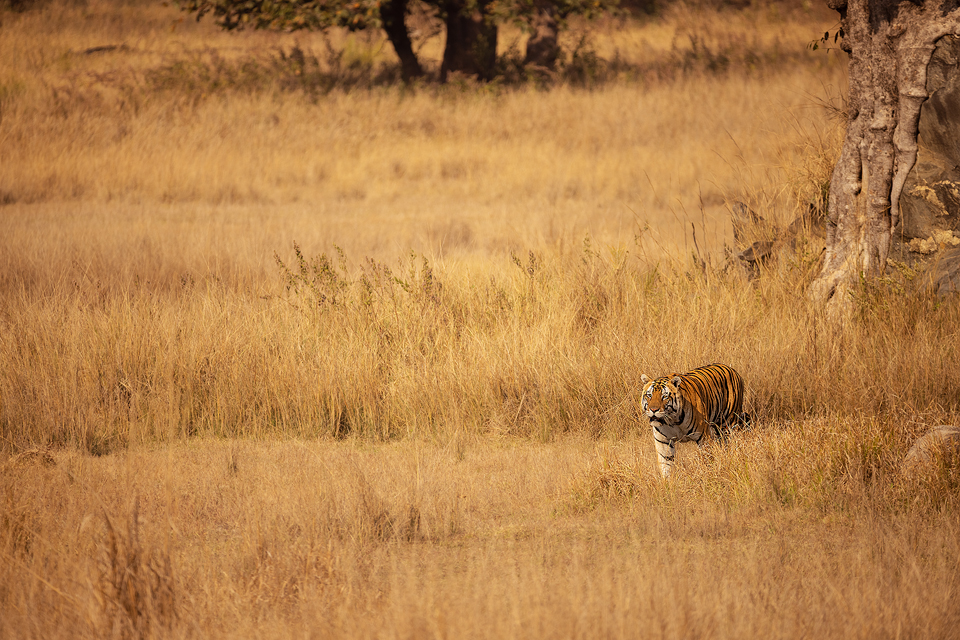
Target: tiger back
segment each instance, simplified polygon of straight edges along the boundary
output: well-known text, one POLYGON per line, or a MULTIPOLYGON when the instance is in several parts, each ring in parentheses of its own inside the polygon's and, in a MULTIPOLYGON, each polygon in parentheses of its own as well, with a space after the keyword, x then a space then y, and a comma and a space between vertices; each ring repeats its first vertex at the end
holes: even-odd
POLYGON ((719 362, 694 369, 684 374, 677 374, 651 379, 644 374, 640 377, 644 384, 641 394, 641 407, 651 426, 660 464, 661 475, 668 476, 674 460, 676 443, 692 441, 702 446, 714 438, 722 440, 733 427, 746 424, 749 418, 743 413, 744 383, 742 377, 732 368, 719 362))

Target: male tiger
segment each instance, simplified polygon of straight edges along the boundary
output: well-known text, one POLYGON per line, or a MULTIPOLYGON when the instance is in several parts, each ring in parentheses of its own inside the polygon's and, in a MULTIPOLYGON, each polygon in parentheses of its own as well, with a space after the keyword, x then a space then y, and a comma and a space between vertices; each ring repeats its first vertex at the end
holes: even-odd
POLYGON ((640 377, 644 385, 641 395, 642 410, 649 420, 652 429, 662 476, 667 478, 674 460, 676 443, 692 441, 701 446, 714 437, 722 440, 731 427, 745 424, 750 419, 742 411, 744 388, 743 379, 735 370, 725 364, 715 363, 694 369, 684 374, 673 374, 652 380, 644 374, 640 377))

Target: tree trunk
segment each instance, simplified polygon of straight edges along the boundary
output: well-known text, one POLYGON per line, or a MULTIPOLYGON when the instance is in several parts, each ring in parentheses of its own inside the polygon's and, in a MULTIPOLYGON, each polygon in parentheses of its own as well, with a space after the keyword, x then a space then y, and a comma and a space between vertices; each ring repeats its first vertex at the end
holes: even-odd
POLYGON ((832 175, 828 206, 826 253, 822 270, 812 285, 811 294, 820 301, 843 307, 848 299, 846 291, 858 277, 872 277, 884 273, 891 240, 900 220, 899 200, 905 181, 917 158, 917 133, 921 106, 926 99, 926 69, 937 40, 944 35, 960 31, 960 0, 828 0, 828 5, 840 13, 843 32, 843 49, 849 53, 848 126, 840 157, 832 175))
POLYGON ((476 9, 467 10, 462 0, 452 0, 446 3, 446 41, 440 76, 441 82, 446 82, 449 72, 459 72, 477 77, 482 80, 491 80, 495 74, 497 39, 497 27, 487 18, 485 10, 490 1, 482 0, 477 3, 476 9))
POLYGON ((381 6, 380 11, 384 29, 401 63, 401 75, 404 82, 408 82, 423 75, 423 70, 414 52, 405 21, 406 16, 407 0, 386 0, 381 6))
POLYGON ((546 2, 537 2, 536 11, 531 24, 534 31, 527 43, 524 65, 532 65, 553 70, 560 52, 558 41, 559 31, 559 26, 555 16, 556 10, 555 6, 546 2))

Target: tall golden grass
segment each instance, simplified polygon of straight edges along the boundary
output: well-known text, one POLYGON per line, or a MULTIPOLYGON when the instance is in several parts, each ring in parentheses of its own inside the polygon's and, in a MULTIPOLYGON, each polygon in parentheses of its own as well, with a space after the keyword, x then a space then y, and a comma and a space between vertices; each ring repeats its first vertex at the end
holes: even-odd
MULTIPOLYGON (((566 59, 555 76, 524 79, 509 63, 521 35, 504 31, 505 78, 493 84, 393 86, 395 63, 376 37, 335 34, 317 34, 221 33, 160 6, 91 1, 0 14, 0 549, 0 636, 7 637, 852 637, 955 637, 958 626, 958 469, 948 458, 919 476, 903 474, 900 461, 914 439, 933 424, 959 422, 958 306, 926 293, 923 276, 902 265, 881 282, 862 283, 844 326, 825 317, 804 296, 823 242, 810 228, 751 280, 734 258, 728 208, 743 201, 781 227, 821 201, 842 132, 828 105, 842 108, 843 59, 804 46, 834 23, 828 11, 765 3, 737 13, 679 5, 657 19, 596 24, 585 42, 578 24, 565 35, 566 59), (720 448, 681 448, 675 478, 661 482, 647 427, 637 419, 634 397, 640 375, 680 371, 711 361, 726 361, 744 374, 754 426, 720 448)), ((418 43, 430 68, 442 48, 435 36, 418 43)))

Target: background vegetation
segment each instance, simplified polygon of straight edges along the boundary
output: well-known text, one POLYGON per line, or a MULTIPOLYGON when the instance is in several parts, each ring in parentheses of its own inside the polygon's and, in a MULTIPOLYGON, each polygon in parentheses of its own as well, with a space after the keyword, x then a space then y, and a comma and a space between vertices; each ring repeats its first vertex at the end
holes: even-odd
MULTIPOLYGON (((947 459, 920 475, 903 474, 900 461, 914 439, 932 425, 959 422, 958 306, 925 293, 925 276, 904 267, 857 291, 855 315, 842 327, 823 317, 803 296, 823 244, 810 224, 752 279, 736 260, 729 211, 739 201, 764 215, 745 240, 764 239, 821 203, 840 139, 844 59, 805 45, 835 23, 820 7, 675 5, 647 17, 573 26, 563 35, 564 61, 554 76, 527 77, 513 61, 525 35, 501 38, 501 75, 492 83, 397 84, 397 63, 374 35, 225 33, 162 6, 94 2, 39 5, 0 14, 0 549, 0 637, 598 637, 952 637, 958 627, 958 471, 947 459), (716 359, 734 365, 746 378, 755 426, 720 449, 682 448, 675 479, 660 482, 651 441, 633 406, 639 375, 681 371, 716 359)), ((421 59, 438 63, 442 43, 426 31, 417 42, 421 59)))

